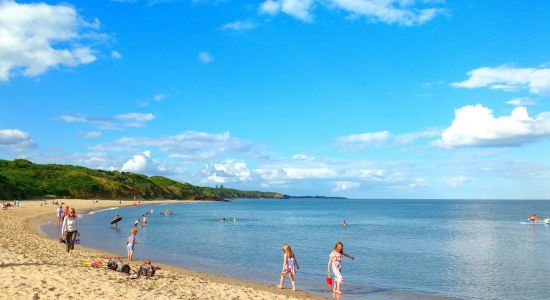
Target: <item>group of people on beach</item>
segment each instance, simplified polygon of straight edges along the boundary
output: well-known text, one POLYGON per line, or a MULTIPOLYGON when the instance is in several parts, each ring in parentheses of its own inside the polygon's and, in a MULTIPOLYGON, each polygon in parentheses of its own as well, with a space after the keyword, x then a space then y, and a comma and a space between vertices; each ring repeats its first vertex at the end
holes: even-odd
MULTIPOLYGON (((344 252, 344 246, 342 242, 338 241, 334 246, 332 251, 329 256, 327 267, 327 278, 331 278, 331 270, 336 280, 332 283, 333 293, 338 294, 343 294, 341 289, 343 282, 343 277, 341 272, 342 268, 342 257, 344 256, 354 260, 354 257, 344 252)), ((289 244, 284 244, 282 248, 283 254, 283 263, 279 283, 277 287, 282 289, 286 276, 288 276, 292 285, 292 290, 296 291, 296 285, 295 278, 297 269, 300 269, 297 258, 289 244)), ((332 282, 332 280, 327 280, 327 283, 332 282)))
MULTIPOLYGON (((133 227, 130 231, 130 235, 126 242, 127 258, 129 262, 133 260, 134 249, 137 242, 136 238, 138 231, 137 227, 143 227, 147 225, 147 216, 153 215, 155 209, 151 209, 146 212, 142 215, 143 221, 144 222, 140 223, 140 217, 137 217, 134 222, 133 227)), ((110 223, 118 227, 118 223, 122 218, 118 212, 110 223)))
POLYGON ((20 202, 19 200, 15 200, 13 204, 11 202, 7 202, 7 203, 2 202, 1 209, 4 210, 11 208, 19 207, 20 206, 20 202))
MULTIPOLYGON (((79 235, 78 231, 79 225, 78 217, 74 208, 65 207, 59 206, 56 211, 57 223, 62 225, 60 241, 66 244, 67 253, 71 255, 74 250, 75 243, 79 235)), ((329 256, 327 267, 327 278, 331 278, 331 272, 335 279, 332 285, 332 278, 330 281, 333 293, 338 294, 342 294, 341 288, 343 283, 342 268, 342 257, 347 257, 354 260, 354 257, 344 252, 344 246, 342 242, 338 241, 334 246, 329 256)), ((300 267, 297 258, 289 244, 284 244, 282 248, 283 254, 283 261, 278 288, 283 288, 285 278, 288 276, 292 286, 292 290, 296 291, 296 275, 297 271, 300 267)), ((137 242, 136 236, 138 235, 139 217, 133 227, 130 231, 130 235, 126 242, 127 257, 128 261, 133 261, 134 249, 137 242)), ((143 214, 143 223, 146 224, 147 222, 146 216, 153 213, 153 210, 143 214)), ((117 213, 113 220, 121 219, 120 215, 117 213)))

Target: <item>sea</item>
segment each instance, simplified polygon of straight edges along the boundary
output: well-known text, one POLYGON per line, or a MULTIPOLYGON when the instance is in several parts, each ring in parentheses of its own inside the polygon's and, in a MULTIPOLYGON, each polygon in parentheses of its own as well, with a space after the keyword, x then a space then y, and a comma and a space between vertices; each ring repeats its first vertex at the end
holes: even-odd
MULTIPOLYGON (((119 253, 122 258, 126 258, 126 242, 135 219, 149 212, 147 225, 138 229, 135 259, 171 264, 191 269, 225 275, 272 285, 278 284, 283 258, 282 245, 287 242, 295 252, 300 267, 296 276, 297 288, 316 294, 333 297, 325 281, 329 254, 338 240, 344 244, 344 252, 354 256, 355 260, 343 258, 344 293, 340 299, 550 299, 550 225, 526 225, 520 223, 533 213, 550 217, 550 201, 536 200, 422 200, 314 199, 292 198, 288 199, 238 199, 227 202, 209 202, 112 208, 99 211, 81 212, 80 237, 82 245, 119 253), (109 223, 117 212, 123 218, 116 228, 109 223), (160 215, 167 210, 172 210, 172 215, 160 215), (340 226, 344 219, 349 226, 340 226)), ((43 231, 54 238, 59 237, 59 228, 52 222, 41 226, 43 231)))

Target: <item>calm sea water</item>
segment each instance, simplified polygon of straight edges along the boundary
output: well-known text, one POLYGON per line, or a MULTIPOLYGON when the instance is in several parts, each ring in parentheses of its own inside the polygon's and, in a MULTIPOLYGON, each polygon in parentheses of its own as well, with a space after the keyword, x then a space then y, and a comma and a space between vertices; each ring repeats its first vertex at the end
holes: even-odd
MULTIPOLYGON (((273 284, 277 284, 282 262, 281 244, 288 243, 292 245, 301 266, 297 276, 298 288, 321 294, 329 295, 325 281, 328 256, 335 242, 342 241, 346 252, 354 256, 355 260, 344 259, 343 267, 345 299, 397 299, 441 297, 472 299, 548 299, 550 295, 550 225, 519 225, 531 212, 550 216, 550 201, 422 200, 358 200, 324 199, 243 200, 228 202, 164 205, 120 208, 84 215, 81 221, 81 244, 118 253, 125 257, 125 243, 134 220, 149 209, 154 208, 154 214, 148 218, 148 225, 139 229, 135 254, 138 259, 146 259, 273 284), (109 222, 116 212, 123 217, 118 229, 109 226, 109 222), (173 216, 160 216, 159 212, 168 208, 173 210, 173 216), (235 222, 220 222, 223 217, 237 218, 235 222), (338 226, 343 218, 349 223, 348 227, 338 226)), ((54 224, 42 226, 47 233, 58 235, 54 224)))

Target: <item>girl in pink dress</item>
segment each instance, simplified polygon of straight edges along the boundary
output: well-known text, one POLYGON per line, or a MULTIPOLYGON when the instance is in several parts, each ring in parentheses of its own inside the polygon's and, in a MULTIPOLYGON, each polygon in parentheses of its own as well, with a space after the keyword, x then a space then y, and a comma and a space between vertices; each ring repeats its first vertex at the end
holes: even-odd
POLYGON ((282 248, 284 254, 283 259, 283 265, 281 273, 280 280, 278 288, 283 288, 284 279, 287 274, 290 278, 291 282, 293 291, 296 291, 295 278, 296 271, 299 267, 298 262, 289 244, 284 244, 282 248))

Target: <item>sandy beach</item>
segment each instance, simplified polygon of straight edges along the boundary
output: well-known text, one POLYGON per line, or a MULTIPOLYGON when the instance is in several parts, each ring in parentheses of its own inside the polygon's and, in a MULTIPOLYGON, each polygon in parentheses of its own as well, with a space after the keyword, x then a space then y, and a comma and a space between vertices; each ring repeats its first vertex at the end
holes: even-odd
MULTIPOLYGON (((158 264, 162 268, 152 279, 135 279, 135 275, 127 275, 102 268, 95 268, 81 265, 85 261, 102 261, 105 266, 109 257, 117 255, 94 249, 77 246, 72 256, 66 255, 65 245, 51 239, 39 231, 39 225, 55 219, 55 207, 48 199, 48 205, 40 206, 41 201, 22 201, 20 207, 0 211, 0 299, 134 299, 139 298, 154 299, 326 299, 321 297, 303 292, 293 292, 289 290, 280 290, 272 286, 211 274, 196 272, 176 267, 158 264)), ((86 213, 90 208, 95 209, 120 205, 118 200, 100 200, 98 204, 90 200, 64 200, 57 200, 75 208, 78 213, 86 213)), ((142 262, 134 261, 131 265, 133 270, 137 269, 142 262)), ((147 204, 164 203, 172 201, 147 201, 147 204)), ((127 201, 124 205, 132 205, 132 201, 127 201)))

